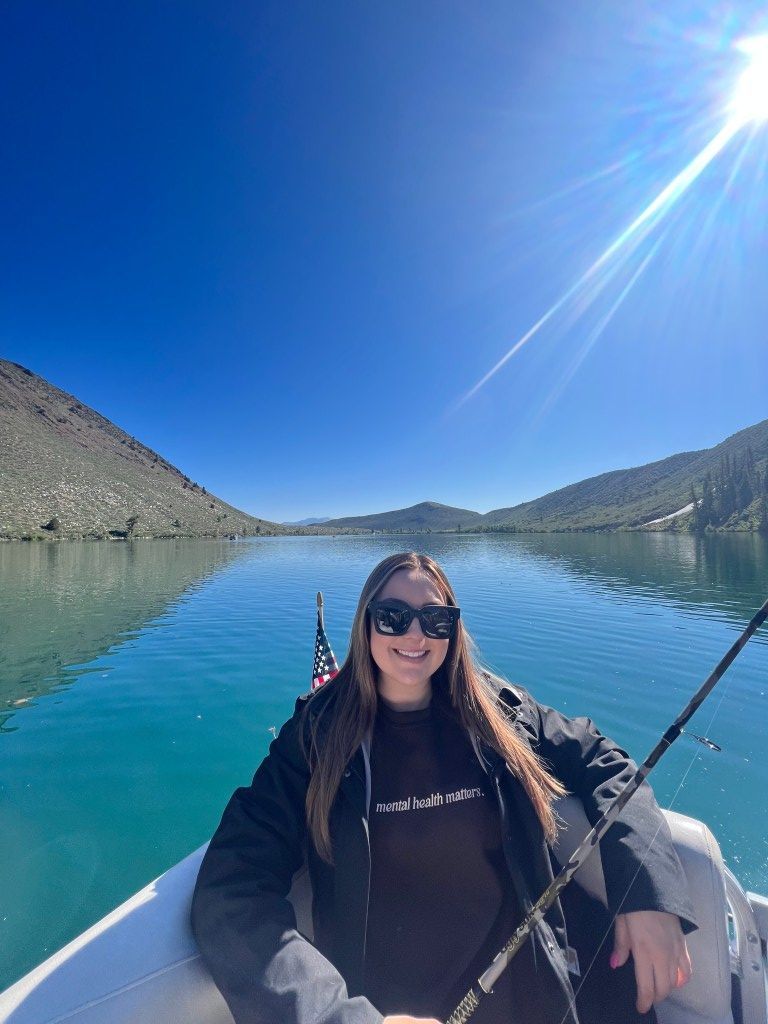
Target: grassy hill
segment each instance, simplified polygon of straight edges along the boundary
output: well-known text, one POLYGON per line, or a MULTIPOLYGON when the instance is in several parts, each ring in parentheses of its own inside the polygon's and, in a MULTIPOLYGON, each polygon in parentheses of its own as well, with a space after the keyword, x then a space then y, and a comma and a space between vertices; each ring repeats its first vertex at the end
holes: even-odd
POLYGON ((268 535, 298 531, 248 515, 225 502, 188 477, 162 457, 91 408, 18 364, 0 359, 0 539, 68 537, 85 538, 115 538, 127 535, 161 537, 188 536, 268 535))
POLYGON ((450 531, 475 527, 482 522, 483 516, 479 513, 469 510, 457 508, 430 501, 426 501, 407 508, 369 515, 328 520, 324 525, 330 528, 352 528, 392 532, 403 531, 450 531))
POLYGON ((752 454, 755 477, 760 479, 751 496, 720 526, 727 529, 748 530, 757 528, 761 512, 760 491, 764 488, 768 469, 768 419, 731 436, 713 448, 678 454, 640 467, 613 471, 564 487, 535 500, 511 507, 491 511, 484 516, 482 528, 496 530, 500 528, 524 530, 604 530, 634 528, 684 530, 690 528, 693 511, 692 488, 700 502, 706 477, 718 478, 723 466, 741 465, 752 454))

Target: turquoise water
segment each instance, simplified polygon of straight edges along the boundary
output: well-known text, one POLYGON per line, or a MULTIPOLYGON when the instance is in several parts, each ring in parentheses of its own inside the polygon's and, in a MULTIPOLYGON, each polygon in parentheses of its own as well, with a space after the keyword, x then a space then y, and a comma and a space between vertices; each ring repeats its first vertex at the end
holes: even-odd
MULTIPOLYGON (((364 577, 380 558, 413 542, 442 562, 456 588, 465 620, 487 664, 569 714, 585 714, 641 759, 735 638, 768 592, 768 544, 753 536, 610 535, 355 537, 30 545, 0 545, 0 988, 4 987, 210 837, 232 789, 250 779, 270 740, 269 728, 288 717, 296 695, 308 688, 314 641, 316 590, 325 592, 327 633, 339 658, 345 653, 354 606, 364 577)), ((653 774, 659 801, 707 821, 719 839, 727 861, 746 887, 768 893, 768 765, 768 631, 753 639, 690 726, 723 746, 719 755, 683 736, 653 774)))

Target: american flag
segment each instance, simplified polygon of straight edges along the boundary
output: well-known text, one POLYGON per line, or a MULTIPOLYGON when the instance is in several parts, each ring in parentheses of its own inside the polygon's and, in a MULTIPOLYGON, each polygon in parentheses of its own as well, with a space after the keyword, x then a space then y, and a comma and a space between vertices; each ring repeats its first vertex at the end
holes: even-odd
POLYGON ((312 682, 311 687, 313 691, 332 679, 338 674, 339 668, 334 654, 331 648, 324 629, 323 616, 322 594, 318 593, 317 598, 318 611, 312 682))

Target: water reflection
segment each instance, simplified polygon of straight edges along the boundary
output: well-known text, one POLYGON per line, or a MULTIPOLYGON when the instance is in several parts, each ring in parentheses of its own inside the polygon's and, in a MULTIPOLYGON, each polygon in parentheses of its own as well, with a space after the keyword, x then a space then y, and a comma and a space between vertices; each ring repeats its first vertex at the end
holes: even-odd
POLYGON ((661 598, 682 609, 693 607, 699 615, 703 605, 732 619, 749 619, 756 609, 755 601, 764 599, 768 580, 768 544, 763 537, 753 534, 696 537, 691 535, 658 534, 635 535, 627 533, 603 536, 585 535, 569 537, 566 546, 551 537, 524 538, 525 547, 530 554, 553 561, 563 570, 625 595, 628 591, 661 598))
POLYGON ((116 645, 125 643, 149 622, 161 616, 187 592, 240 559, 253 547, 219 540, 180 540, 176 541, 116 543, 110 542, 31 544, 0 544, 0 708, 8 709, 0 717, 0 730, 15 710, 88 670, 83 667, 116 645))
MULTIPOLYGON (((683 611, 694 611, 698 615, 712 613, 732 621, 747 621, 768 594, 768 540, 756 534, 713 535, 701 537, 684 534, 648 533, 628 533, 608 534, 564 534, 496 535, 430 538, 427 550, 437 558, 460 565, 470 559, 474 563, 496 564, 500 569, 506 562, 509 572, 526 571, 533 564, 548 566, 596 589, 613 592, 625 599, 634 595, 657 598, 683 611)), ((405 548, 410 539, 419 550, 419 538, 403 538, 405 548)))

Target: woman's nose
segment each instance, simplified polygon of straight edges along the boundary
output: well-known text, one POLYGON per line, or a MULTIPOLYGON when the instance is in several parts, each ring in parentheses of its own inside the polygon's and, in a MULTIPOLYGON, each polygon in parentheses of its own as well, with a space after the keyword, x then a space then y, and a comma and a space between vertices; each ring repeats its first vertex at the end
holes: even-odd
POLYGON ((423 639, 424 635, 419 618, 414 616, 405 635, 410 635, 412 634, 423 639))

